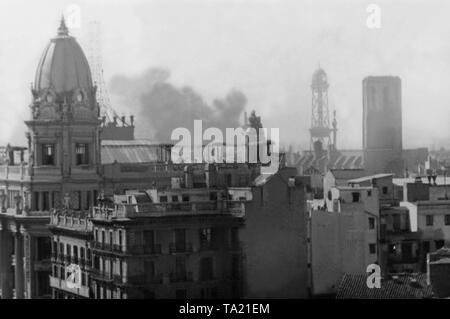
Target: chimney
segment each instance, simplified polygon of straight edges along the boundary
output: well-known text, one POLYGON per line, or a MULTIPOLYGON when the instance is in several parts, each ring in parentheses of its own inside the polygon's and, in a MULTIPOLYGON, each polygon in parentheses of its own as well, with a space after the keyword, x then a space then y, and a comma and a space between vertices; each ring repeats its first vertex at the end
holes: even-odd
POLYGON ((125 126, 126 125, 125 116, 123 116, 121 117, 122 125, 123 126, 125 126))
POLYGON ((134 117, 132 114, 130 117, 130 125, 133 126, 134 124, 134 117))

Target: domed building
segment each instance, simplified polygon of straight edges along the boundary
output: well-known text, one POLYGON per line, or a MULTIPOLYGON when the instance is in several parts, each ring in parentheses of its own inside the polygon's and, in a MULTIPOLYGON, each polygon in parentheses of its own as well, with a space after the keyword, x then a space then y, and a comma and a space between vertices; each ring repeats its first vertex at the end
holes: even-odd
MULTIPOLYGON (((170 272, 169 262, 175 266, 177 245, 172 242, 174 234, 187 234, 185 240, 197 242, 199 232, 206 227, 224 228, 223 234, 232 234, 242 216, 235 218, 232 209, 226 217, 222 211, 205 206, 208 218, 201 217, 194 231, 183 229, 198 207, 188 202, 200 197, 207 200, 228 197, 211 193, 206 184, 216 187, 246 187, 260 171, 258 167, 250 169, 243 165, 238 166, 225 164, 215 170, 200 163, 185 171, 185 166, 172 163, 170 154, 173 144, 163 144, 145 140, 134 140, 134 134, 116 134, 117 128, 127 128, 122 116, 123 126, 117 126, 117 116, 111 126, 102 125, 106 119, 100 118, 95 86, 86 56, 62 19, 56 34, 45 47, 37 66, 34 83, 31 89, 30 117, 26 122, 27 147, 6 147, 4 151, 8 156, 0 166, 0 289, 1 299, 74 298, 112 298, 173 297, 180 294, 177 283, 193 278, 170 272), (164 208, 161 215, 137 216, 135 222, 128 218, 111 219, 112 207, 107 208, 105 202, 112 203, 111 198, 121 200, 127 191, 151 190, 157 205, 164 208), (143 251, 134 249, 155 238, 160 242, 147 245, 155 257, 156 269, 143 259, 143 251), (79 288, 72 288, 66 275, 72 265, 79 266, 79 288), (165 273, 160 275, 172 282, 160 290, 150 291, 156 287, 164 285, 151 270, 159 269, 165 273), (144 290, 141 281, 132 281, 141 276, 150 277, 144 290), (176 189, 169 197, 167 189, 176 189), (171 205, 176 201, 186 205, 171 205), (134 271, 125 274, 127 268, 134 271), (156 249, 158 245, 165 250, 156 249)), ((199 282, 199 290, 187 292, 189 297, 240 294, 242 289, 232 281, 227 281, 214 290, 199 282)), ((231 268, 226 267, 217 276, 231 279, 231 268)), ((194 251, 189 250, 184 253, 197 254, 200 246, 194 243, 194 251)), ((234 258, 233 263, 240 269, 240 259, 234 258)), ((212 259, 207 259, 205 268, 213 265, 212 259)), ((231 265, 231 252, 225 261, 231 265)), ((224 257, 215 254, 215 259, 224 257)), ((199 273, 199 264, 194 271, 199 273)), ((228 245, 224 239, 222 246, 228 245)))
POLYGON ((51 39, 49 43, 45 48, 37 67, 34 84, 32 90, 33 97, 32 110, 33 119, 67 119, 73 115, 75 119, 92 120, 97 120, 99 113, 99 108, 96 102, 96 88, 93 84, 90 67, 82 49, 74 37, 70 36, 67 28, 63 18, 57 32, 57 36, 51 39))
POLYGON ((76 212, 88 211, 95 202, 102 180, 100 174, 100 129, 99 108, 96 98, 96 88, 92 80, 91 71, 85 55, 74 37, 70 36, 63 18, 56 34, 45 48, 37 67, 34 83, 31 90, 32 95, 30 119, 24 122, 28 129, 26 133, 28 146, 20 149, 20 156, 9 156, 15 161, 10 161, 0 169, 0 255, 1 289, 2 298, 50 298, 49 276, 51 275, 51 235, 48 226, 53 212, 61 208, 64 202, 76 212), (10 253, 14 246, 15 262, 13 262, 10 253))

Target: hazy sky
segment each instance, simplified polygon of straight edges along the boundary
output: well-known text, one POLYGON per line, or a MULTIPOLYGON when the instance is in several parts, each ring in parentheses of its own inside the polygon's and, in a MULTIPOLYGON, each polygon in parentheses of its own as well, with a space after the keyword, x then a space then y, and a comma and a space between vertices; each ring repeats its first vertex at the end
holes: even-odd
MULTIPOLYGON (((171 71, 170 82, 178 86, 190 85, 208 101, 223 96, 233 87, 245 93, 248 99, 247 110, 255 109, 262 117, 263 124, 268 127, 279 127, 282 141, 308 147, 311 106, 310 82, 312 73, 320 64, 328 74, 330 85, 330 108, 338 110, 338 148, 361 148, 362 80, 366 75, 398 75, 402 80, 403 114, 403 139, 405 147, 431 146, 431 144, 450 146, 450 40, 450 1, 374 1, 234 0, 222 0, 74 1, 48 0, 32 1, 0 0, 0 104, 1 110, 0 143, 24 143, 24 120, 29 117, 30 84, 33 80, 38 60, 49 39, 55 35, 61 14, 69 4, 78 4, 81 9, 81 29, 70 30, 88 50, 88 21, 97 20, 102 24, 103 63, 106 83, 115 75, 137 76, 150 67, 164 67, 171 71), (381 29, 369 29, 366 24, 368 14, 365 9, 372 2, 381 7, 381 29)), ((132 112, 134 106, 120 105, 113 96, 112 100, 120 114, 132 112)))

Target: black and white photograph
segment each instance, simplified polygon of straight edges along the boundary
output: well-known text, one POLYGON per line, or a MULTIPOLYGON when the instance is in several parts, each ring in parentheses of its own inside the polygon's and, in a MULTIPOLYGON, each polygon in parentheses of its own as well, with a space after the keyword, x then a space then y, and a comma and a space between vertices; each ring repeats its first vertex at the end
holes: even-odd
POLYGON ((217 318, 238 313, 264 319, 278 316, 275 302, 348 299, 450 299, 450 67, 450 2, 445 0, 205 0, 0 0, 0 299, 146 299, 149 306, 170 299, 165 308, 182 318, 217 318))

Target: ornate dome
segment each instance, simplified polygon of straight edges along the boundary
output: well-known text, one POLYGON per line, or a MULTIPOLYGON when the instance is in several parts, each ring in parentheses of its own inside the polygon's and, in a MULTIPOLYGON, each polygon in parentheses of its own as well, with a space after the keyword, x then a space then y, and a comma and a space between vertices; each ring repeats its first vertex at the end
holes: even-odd
POLYGON ((92 96, 94 90, 90 68, 87 60, 80 46, 75 39, 75 38, 69 35, 68 29, 65 24, 63 17, 56 37, 52 38, 43 53, 37 68, 34 85, 34 91, 40 96, 50 90, 58 97, 67 96, 71 96, 75 93, 80 91, 82 95, 92 96))

